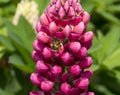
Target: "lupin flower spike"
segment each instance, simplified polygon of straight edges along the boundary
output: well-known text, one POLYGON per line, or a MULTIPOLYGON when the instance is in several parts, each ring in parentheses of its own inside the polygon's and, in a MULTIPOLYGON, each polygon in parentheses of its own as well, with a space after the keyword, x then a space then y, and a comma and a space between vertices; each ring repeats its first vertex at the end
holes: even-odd
POLYGON ((92 59, 88 54, 88 50, 91 46, 94 35, 92 31, 90 31, 86 32, 86 28, 88 23, 90 19, 90 17, 89 13, 85 12, 81 6, 79 0, 51 0, 49 5, 46 9, 46 10, 40 18, 40 20, 36 26, 37 35, 37 39, 35 40, 33 44, 34 50, 32 54, 33 59, 36 63, 36 72, 31 74, 30 79, 33 84, 39 88, 39 91, 32 91, 31 90, 30 95, 95 95, 94 92, 88 92, 88 89, 89 81, 93 73, 93 71, 88 69, 92 64, 92 59))

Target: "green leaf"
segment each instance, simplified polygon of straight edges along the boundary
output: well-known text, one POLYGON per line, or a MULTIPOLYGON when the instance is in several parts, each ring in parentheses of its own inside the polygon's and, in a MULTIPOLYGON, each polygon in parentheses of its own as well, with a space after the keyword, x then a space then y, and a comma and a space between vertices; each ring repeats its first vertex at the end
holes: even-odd
POLYGON ((109 68, 111 70, 115 68, 116 67, 120 66, 120 48, 119 48, 116 50, 110 55, 109 56, 106 60, 103 61, 103 64, 109 68))
POLYGON ((6 21, 6 25, 9 33, 9 37, 10 35, 13 39, 14 40, 18 42, 16 43, 18 43, 22 46, 26 48, 29 52, 32 52, 33 48, 32 50, 32 44, 35 38, 35 33, 32 27, 26 20, 24 17, 21 17, 17 26, 15 26, 11 23, 12 22, 6 21), (14 36, 15 35, 17 36, 14 36))
POLYGON ((108 11, 115 13, 116 12, 120 12, 120 4, 118 5, 112 5, 107 8, 108 11))
POLYGON ((107 57, 108 59, 109 55, 113 54, 111 53, 115 51, 113 50, 119 45, 120 33, 120 28, 117 26, 112 26, 110 30, 107 34, 107 35, 102 36, 104 35, 101 36, 101 32, 97 32, 99 33, 98 37, 99 35, 98 39, 99 38, 98 42, 100 46, 100 49, 93 54, 92 55, 99 61, 97 62, 101 64, 102 62, 103 64, 104 59, 105 61, 107 57))
POLYGON ((113 23, 120 25, 120 20, 112 14, 110 14, 110 13, 105 11, 102 9, 98 9, 97 12, 107 20, 113 23))
POLYGON ((2 35, 0 35, 0 43, 2 43, 2 45, 6 47, 9 51, 14 51, 14 47, 13 46, 8 38, 9 37, 6 37, 2 35))
POLYGON ((37 2, 39 9, 41 15, 45 10, 45 9, 50 1, 51 0, 34 0, 37 2))
POLYGON ((10 63, 15 66, 19 69, 28 73, 34 72, 32 71, 34 70, 30 68, 32 67, 30 67, 26 64, 24 62, 20 56, 16 54, 14 54, 10 56, 9 59, 9 63, 10 63))

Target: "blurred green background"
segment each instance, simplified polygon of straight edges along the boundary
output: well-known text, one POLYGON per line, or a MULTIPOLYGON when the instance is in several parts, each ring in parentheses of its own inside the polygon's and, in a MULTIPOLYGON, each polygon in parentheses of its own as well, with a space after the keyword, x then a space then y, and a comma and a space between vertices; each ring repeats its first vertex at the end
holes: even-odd
MULTIPOLYGON (((90 91, 94 91, 97 95, 120 95, 120 0, 103 0, 105 1, 99 0, 81 0, 81 5, 82 3, 83 8, 91 14, 91 20, 89 24, 88 25, 88 29, 86 30, 90 30, 94 31, 95 36, 92 47, 89 51, 89 55, 93 57, 94 62, 91 68, 94 70, 94 74, 91 80, 91 82, 89 88, 90 91)), ((16 12, 17 5, 22 1, 20 0, 0 0, 0 95, 29 95, 29 91, 36 88, 30 83, 29 77, 30 73, 35 71, 35 64, 32 59, 31 57, 31 53, 33 49, 32 44, 35 38, 35 32, 33 26, 29 22, 29 16, 27 20, 26 15, 20 17, 17 25, 13 25, 13 19, 16 12)), ((34 0, 38 6, 38 10, 39 14, 38 17, 44 12, 45 8, 49 2, 49 0, 34 0)), ((34 13, 30 13, 31 15, 30 16, 36 15, 34 13)), ((31 10, 27 12, 32 12, 32 10, 31 10)), ((23 8, 25 7, 20 7, 23 8)))

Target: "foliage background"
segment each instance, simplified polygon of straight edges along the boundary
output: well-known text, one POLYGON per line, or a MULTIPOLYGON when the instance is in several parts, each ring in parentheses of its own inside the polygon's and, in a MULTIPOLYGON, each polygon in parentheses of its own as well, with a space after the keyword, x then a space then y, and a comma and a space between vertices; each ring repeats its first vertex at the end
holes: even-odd
MULTIPOLYGON (((89 12, 91 15, 91 20, 88 26, 88 30, 90 30, 94 31, 95 35, 95 36, 92 48, 89 50, 89 54, 93 57, 94 62, 92 68, 94 70, 94 74, 91 80, 91 83, 89 87, 89 90, 93 91, 98 95, 120 95, 120 0, 106 0, 102 1, 98 0, 81 0, 81 3, 85 10, 89 12)), ((21 17, 19 22, 17 26, 14 26, 12 23, 13 16, 14 16, 17 5, 20 1, 21 0, 0 0, 0 95, 28 95, 30 90, 32 89, 36 89, 30 82, 29 77, 30 73, 35 71, 35 64, 32 59, 31 57, 32 47, 32 42, 34 41, 35 37, 35 33, 33 28, 32 27, 24 17, 21 17)), ((39 7, 39 15, 41 15, 49 2, 49 0, 35 0, 39 7)))

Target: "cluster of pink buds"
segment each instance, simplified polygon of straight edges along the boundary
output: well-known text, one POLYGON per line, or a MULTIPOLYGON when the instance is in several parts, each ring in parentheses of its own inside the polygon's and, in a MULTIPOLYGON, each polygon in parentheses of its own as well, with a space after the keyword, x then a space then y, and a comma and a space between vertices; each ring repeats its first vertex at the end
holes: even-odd
POLYGON ((30 95, 95 95, 94 92, 90 92, 86 91, 88 90, 89 81, 93 73, 93 71, 88 69, 92 64, 92 59, 88 54, 88 50, 91 46, 94 35, 91 31, 86 32, 87 23, 89 22, 90 18, 90 17, 89 13, 85 12, 81 6, 79 0, 51 0, 49 5, 46 10, 42 15, 40 18, 40 21, 36 24, 37 37, 33 44, 34 50, 32 53, 33 58, 36 63, 36 72, 31 74, 30 79, 33 84, 39 88, 39 91, 32 91, 31 90, 30 95))

